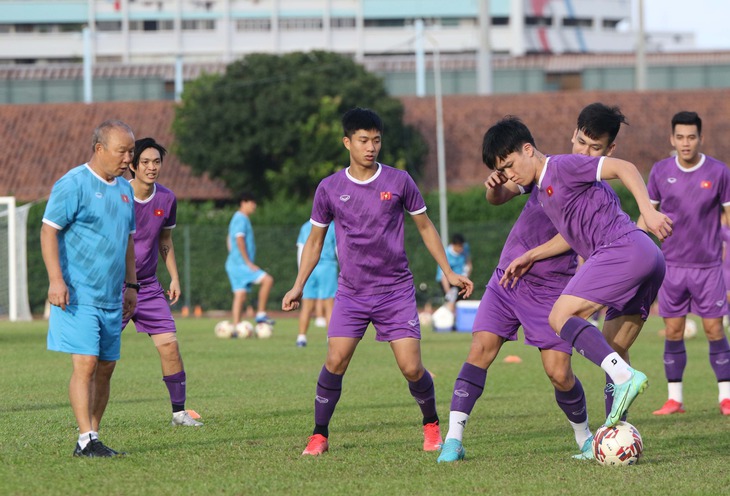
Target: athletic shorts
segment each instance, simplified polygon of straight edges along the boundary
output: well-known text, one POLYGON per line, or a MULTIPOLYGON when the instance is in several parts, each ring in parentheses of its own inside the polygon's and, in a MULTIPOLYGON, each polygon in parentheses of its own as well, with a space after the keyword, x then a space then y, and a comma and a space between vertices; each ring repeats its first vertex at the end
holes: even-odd
POLYGON ((420 326, 415 295, 415 286, 412 286, 386 293, 363 296, 338 293, 335 297, 332 315, 328 328, 328 337, 341 337, 362 338, 368 326, 372 321, 376 331, 376 340, 388 342, 404 338, 421 339, 420 326))
MULTIPOLYGON (((172 332, 176 332, 175 323, 170 308, 169 302, 159 281, 155 279, 140 282, 141 287, 138 294, 137 305, 134 313, 131 318, 135 325, 137 332, 152 334, 159 334, 172 332)), ((125 329, 130 319, 124 319, 122 323, 122 329, 125 329)))
POLYGON ((596 249, 567 284, 562 294, 570 295, 607 306, 606 320, 610 320, 622 315, 640 315, 644 320, 648 317, 650 308, 657 295, 665 275, 665 264, 662 252, 645 232, 638 230, 628 233, 609 244, 596 249))
POLYGON ((666 318, 682 317, 690 313, 709 319, 722 317, 728 313, 726 291, 722 273, 720 266, 705 268, 695 268, 668 266, 663 284, 659 292, 659 315, 666 318))
POLYGON ((246 292, 250 291, 253 284, 258 284, 268 274, 261 269, 253 271, 246 265, 235 265, 226 263, 226 269, 233 292, 246 291, 246 292))
POLYGON ((337 262, 324 262, 320 261, 316 266, 307 281, 303 289, 303 299, 329 299, 334 298, 337 291, 339 270, 337 262))
POLYGON ((47 350, 76 354, 97 356, 99 360, 110 361, 115 361, 120 358, 122 322, 122 305, 115 309, 103 309, 88 305, 67 305, 65 311, 56 305, 51 307, 47 340, 47 350))
POLYGON ((477 311, 473 325, 473 332, 489 332, 511 341, 516 341, 519 327, 523 327, 525 344, 544 350, 556 350, 572 355, 572 347, 550 328, 548 318, 554 304, 561 293, 559 289, 539 285, 526 279, 521 279, 514 288, 500 286, 499 281, 505 271, 496 269, 489 281, 477 311))

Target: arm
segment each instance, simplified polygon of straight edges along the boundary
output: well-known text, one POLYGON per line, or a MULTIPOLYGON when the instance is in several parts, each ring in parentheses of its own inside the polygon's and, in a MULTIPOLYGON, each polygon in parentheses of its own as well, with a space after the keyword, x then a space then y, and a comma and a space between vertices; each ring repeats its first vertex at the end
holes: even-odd
POLYGON ((159 239, 159 252, 171 277, 170 288, 167 293, 169 298, 171 306, 178 302, 181 295, 181 291, 172 235, 172 229, 163 229, 160 234, 159 239))
POLYGON ((49 303, 55 306, 60 306, 63 311, 69 302, 69 296, 68 289, 63 278, 60 262, 58 240, 58 230, 43 222, 41 229, 40 239, 41 243, 42 257, 47 271, 49 282, 48 297, 49 303))
POLYGON ((518 185, 513 182, 508 180, 506 176, 502 173, 494 170, 490 175, 484 184, 487 189, 486 194, 486 198, 489 203, 493 205, 498 205, 503 204, 522 193, 518 185))
MULTIPOLYGON (((133 235, 129 234, 127 251, 125 259, 126 265, 125 282, 135 283, 137 282, 136 271, 136 265, 133 235)), ((124 291, 123 304, 123 317, 128 318, 132 316, 136 307, 138 294, 136 290, 132 289, 128 289, 124 291)))
POLYGON ((252 262, 249 257, 246 246, 245 241, 245 236, 236 236, 235 241, 236 248, 240 251, 245 264, 253 271, 259 270, 259 267, 252 262))
POLYGON ((285 295, 282 301, 282 310, 289 311, 298 308, 301 298, 304 285, 317 264, 319 260, 327 231, 329 226, 323 227, 313 225, 311 231, 302 251, 301 259, 297 277, 293 286, 285 295))
POLYGON ((600 171, 600 179, 619 179, 634 197, 640 210, 643 224, 645 224, 647 229, 661 241, 672 234, 672 221, 664 214, 658 211, 651 202, 649 196, 646 186, 641 175, 633 164, 623 160, 606 157, 603 161, 600 171))
POLYGON ((438 233, 425 212, 417 215, 411 215, 414 221, 426 247, 442 270, 444 275, 452 286, 457 286, 462 289, 458 292, 468 298, 473 291, 473 282, 467 277, 455 274, 449 265, 444 248, 438 233))
POLYGON ((570 247, 563 237, 559 233, 548 241, 528 251, 510 263, 499 282, 502 286, 507 287, 511 280, 513 288, 519 279, 527 272, 535 262, 565 253, 570 247))

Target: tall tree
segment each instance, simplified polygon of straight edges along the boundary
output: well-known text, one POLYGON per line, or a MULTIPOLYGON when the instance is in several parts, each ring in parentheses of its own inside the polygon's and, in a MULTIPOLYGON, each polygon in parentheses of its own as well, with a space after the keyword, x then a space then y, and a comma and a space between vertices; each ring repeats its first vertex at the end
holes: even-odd
POLYGON ((346 165, 347 153, 341 143, 342 133, 339 123, 340 116, 347 110, 356 106, 372 108, 384 119, 383 147, 380 158, 384 163, 407 170, 418 179, 427 146, 416 129, 403 123, 403 107, 400 101, 389 96, 381 79, 347 57, 336 53, 318 51, 281 55, 253 54, 228 66, 224 74, 203 76, 186 86, 181 105, 177 107, 173 126, 178 156, 198 173, 206 172, 212 177, 222 179, 231 190, 250 189, 263 197, 282 196, 304 199, 311 197, 320 179, 346 165))

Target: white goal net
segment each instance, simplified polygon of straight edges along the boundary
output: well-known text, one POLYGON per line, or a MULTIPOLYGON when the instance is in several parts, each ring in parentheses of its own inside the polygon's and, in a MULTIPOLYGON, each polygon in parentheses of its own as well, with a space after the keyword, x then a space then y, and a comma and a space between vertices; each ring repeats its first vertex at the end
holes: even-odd
POLYGON ((28 294, 26 243, 26 232, 28 212, 31 204, 26 205, 16 208, 15 197, 0 197, 0 317, 12 321, 27 321, 32 320, 29 303, 28 294))

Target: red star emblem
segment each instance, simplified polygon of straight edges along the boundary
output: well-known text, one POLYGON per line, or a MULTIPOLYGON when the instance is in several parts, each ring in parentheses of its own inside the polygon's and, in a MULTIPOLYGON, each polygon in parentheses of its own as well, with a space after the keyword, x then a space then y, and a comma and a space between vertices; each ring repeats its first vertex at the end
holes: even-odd
POLYGON ((154 216, 160 217, 164 215, 164 211, 161 209, 155 209, 154 212, 154 216))
POLYGON ((121 198, 124 203, 129 203, 129 197, 127 195, 123 194, 122 193, 121 198))
POLYGON ((704 189, 710 189, 712 185, 711 181, 701 181, 701 188, 704 189))
POLYGON ((548 186, 546 190, 546 192, 549 197, 552 196, 553 192, 553 190, 552 186, 548 186))
POLYGON ((382 192, 381 191, 380 196, 381 201, 388 201, 392 199, 392 195, 391 192, 382 192))

